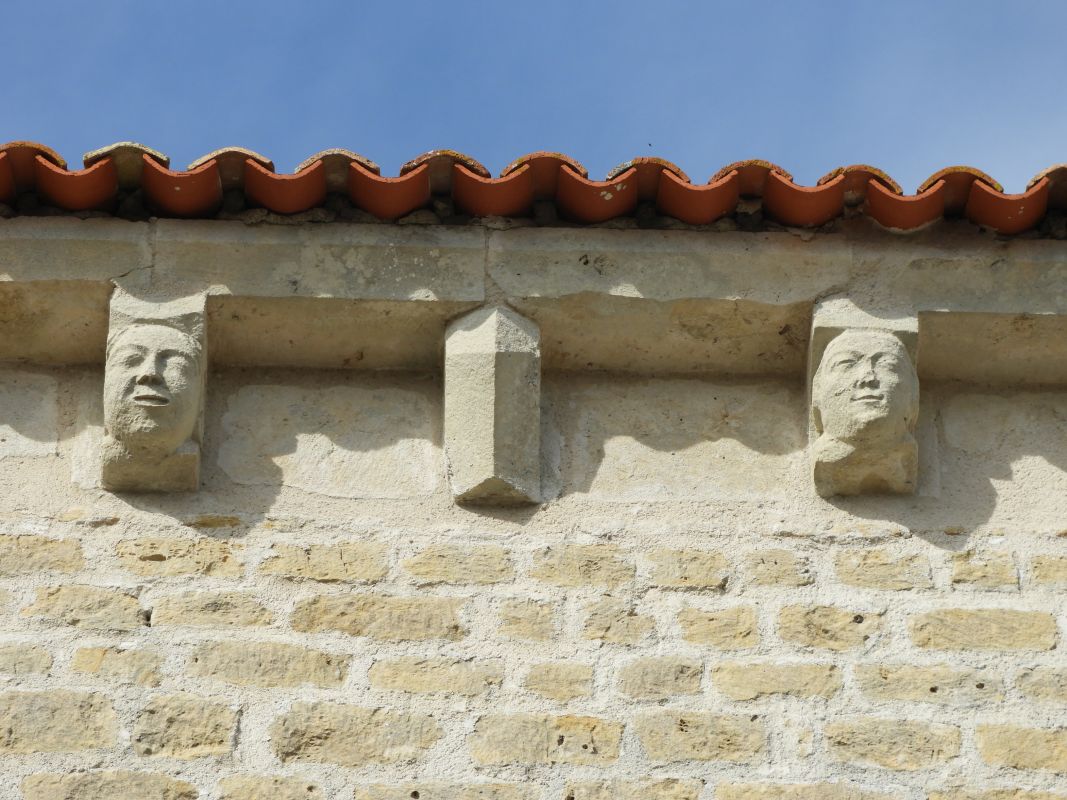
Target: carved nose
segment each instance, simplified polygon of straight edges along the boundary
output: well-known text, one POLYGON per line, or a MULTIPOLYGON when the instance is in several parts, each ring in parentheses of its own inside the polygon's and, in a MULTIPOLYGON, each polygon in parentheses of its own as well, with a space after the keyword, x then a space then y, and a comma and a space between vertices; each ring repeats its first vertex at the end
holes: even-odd
POLYGON ((859 386, 866 388, 874 388, 878 387, 879 383, 877 376, 872 368, 868 368, 860 377, 859 382, 859 386))
POLYGON ((161 377, 157 370, 144 370, 138 376, 135 382, 139 385, 157 385, 161 383, 161 377))

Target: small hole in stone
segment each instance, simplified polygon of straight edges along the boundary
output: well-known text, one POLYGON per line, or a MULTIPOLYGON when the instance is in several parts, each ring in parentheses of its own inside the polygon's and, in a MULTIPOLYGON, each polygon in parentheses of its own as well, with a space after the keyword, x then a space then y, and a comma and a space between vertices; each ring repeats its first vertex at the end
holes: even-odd
POLYGON ((863 622, 865 618, 861 615, 858 614, 853 617, 853 622, 858 624, 863 622))
POLYGON ((557 745, 561 745, 565 742, 565 737, 561 735, 561 736, 558 737, 557 741, 557 745))
POLYGON ((582 747, 583 750, 587 750, 589 749, 589 745, 587 744, 583 744, 582 747))
POLYGON ((979 689, 983 689, 985 688, 985 684, 980 682, 976 684, 976 688, 979 689))
POLYGON ((419 792, 417 791, 411 791, 410 796, 413 800, 417 800, 420 796, 419 792))
POLYGON ((936 686, 932 686, 928 688, 931 693, 937 693, 938 689, 938 687, 936 686))

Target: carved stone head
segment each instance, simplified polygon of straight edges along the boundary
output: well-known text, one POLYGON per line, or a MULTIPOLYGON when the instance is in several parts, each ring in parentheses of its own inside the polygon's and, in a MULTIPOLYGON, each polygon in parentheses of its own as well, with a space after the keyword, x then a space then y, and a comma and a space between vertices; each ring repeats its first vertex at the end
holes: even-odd
POLYGON ((123 326, 110 335, 107 346, 104 392, 104 419, 106 434, 132 451, 164 455, 175 451, 186 441, 197 438, 202 396, 202 348, 198 340, 175 327, 156 321, 147 321, 123 326))
POLYGON ((893 441, 909 436, 914 430, 918 414, 919 386, 914 366, 901 340, 892 333, 874 330, 849 330, 837 336, 827 346, 813 380, 812 397, 814 426, 819 434, 840 441, 856 444, 880 440, 893 441))

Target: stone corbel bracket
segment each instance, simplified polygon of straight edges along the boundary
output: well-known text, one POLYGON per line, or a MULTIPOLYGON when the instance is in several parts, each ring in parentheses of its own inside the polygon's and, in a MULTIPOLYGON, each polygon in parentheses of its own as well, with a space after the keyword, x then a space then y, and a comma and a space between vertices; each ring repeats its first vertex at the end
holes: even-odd
POLYGON ((540 468, 540 380, 541 366, 540 333, 537 325, 506 307, 483 307, 451 322, 446 329, 444 379, 444 429, 445 449, 453 495, 459 503, 494 505, 516 505, 539 502, 541 493, 540 468))
POLYGON ((830 299, 815 305, 810 343, 808 377, 810 405, 809 434, 812 473, 816 491, 823 497, 881 493, 914 494, 918 478, 918 446, 914 435, 919 411, 919 382, 916 369, 918 317, 882 318, 867 314, 846 299, 830 299))
POLYGON ((207 357, 204 294, 152 303, 135 297, 118 288, 111 296, 104 379, 104 438, 102 448, 101 482, 104 488, 115 491, 192 491, 198 489, 207 357))

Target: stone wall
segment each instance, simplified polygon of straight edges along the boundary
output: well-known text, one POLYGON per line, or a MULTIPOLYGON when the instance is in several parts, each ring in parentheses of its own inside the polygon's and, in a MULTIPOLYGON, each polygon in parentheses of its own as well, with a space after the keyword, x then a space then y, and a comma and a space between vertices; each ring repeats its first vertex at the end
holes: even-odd
MULTIPOLYGON (((69 249, 81 258, 58 266, 40 227, 7 250, 7 355, 32 363, 7 365, 0 379, 0 799, 291 800, 1050 800, 1067 796, 1067 392, 1048 380, 1004 380, 1037 340, 1053 377, 1064 345, 1050 337, 1059 317, 1020 317, 1020 308, 1060 301, 998 279, 1005 262, 1060 264, 1040 243, 969 242, 956 259, 986 284, 901 289, 915 270, 930 269, 928 243, 874 237, 721 239, 732 260, 714 290, 650 282, 647 249, 690 248, 677 272, 716 262, 720 239, 612 239, 623 231, 564 232, 523 246, 504 277, 482 247, 486 291, 437 285, 422 301, 446 307, 414 312, 394 329, 409 348, 392 351, 366 320, 346 330, 372 361, 374 369, 323 369, 299 340, 271 366, 269 340, 317 324, 263 300, 254 334, 241 334, 252 291, 207 296, 212 365, 207 375, 198 492, 117 492, 101 489, 103 354, 108 292, 46 291, 58 284, 128 283, 128 263, 97 267, 84 229, 69 249), (923 313, 946 315, 918 329, 919 481, 913 494, 821 498, 812 487, 806 355, 810 328, 828 288, 923 313), (445 321, 485 301, 515 306, 540 324, 544 364, 540 392, 540 502, 501 507, 458 504, 448 475, 442 358, 445 321), (746 307, 734 291, 747 262, 769 263, 777 252, 815 265, 746 307), (631 263, 615 256, 602 294, 559 253, 599 242, 637 254, 631 263), (27 332, 28 317, 47 330, 80 318, 88 342, 47 343, 27 332), (666 343, 647 341, 628 370, 611 324, 623 339, 659 329, 666 343), (961 331, 992 356, 970 366, 951 356, 961 331), (34 267, 52 287, 34 286, 25 254, 49 247, 54 258, 34 267), (524 264, 561 273, 538 288, 524 264), (564 322, 588 318, 588 342, 564 322), (675 358, 669 370, 650 369, 660 355, 675 358)), ((305 262, 310 303, 347 303, 366 319, 404 307, 353 266, 305 262)), ((449 231, 408 247, 432 263, 399 291, 432 283, 449 231)), ((205 285, 236 286, 227 264, 201 266, 205 285)), ((281 298, 289 277, 275 269, 259 285, 281 298)), ((161 252, 152 245, 144 268, 160 286, 161 252)), ((373 236, 405 235, 380 225, 373 236)))

